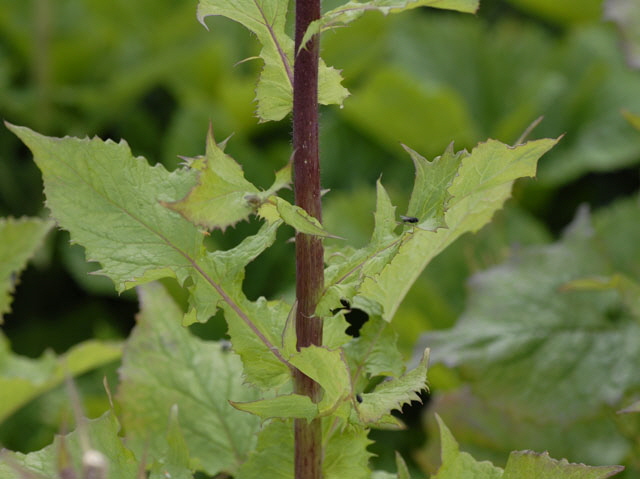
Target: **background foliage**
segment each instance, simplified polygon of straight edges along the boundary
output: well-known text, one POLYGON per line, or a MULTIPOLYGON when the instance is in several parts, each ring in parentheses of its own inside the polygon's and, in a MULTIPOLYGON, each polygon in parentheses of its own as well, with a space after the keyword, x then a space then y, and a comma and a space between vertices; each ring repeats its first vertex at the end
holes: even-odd
MULTIPOLYGON (((619 27, 604 19, 602 1, 484 0, 477 18, 423 8, 386 18, 374 12, 323 37, 322 54, 328 64, 341 68, 351 95, 344 108, 326 107, 322 117, 323 187, 334 190, 325 196, 326 229, 362 247, 372 229, 376 179, 381 175, 398 209, 413 175, 402 142, 429 158, 441 153, 452 140, 460 150, 490 137, 512 144, 538 115, 546 116, 532 136, 565 137, 541 162, 537 179, 517 183, 515 199, 480 234, 461 238, 426 269, 393 320, 406 359, 411 358, 417 336, 428 330, 424 342, 432 348, 430 411, 408 409, 409 431, 377 433, 380 467, 394 470, 393 448, 400 450, 413 468, 433 472, 437 447, 432 410, 437 410, 454 432, 463 449, 503 465, 509 450, 531 448, 576 462, 627 465, 626 478, 640 474, 638 415, 614 413, 638 399, 640 342, 636 282, 640 280, 638 205, 640 134, 620 112, 640 113, 640 73, 633 69, 633 25, 616 13, 617 2, 607 2, 607 17, 618 20, 619 27), (581 203, 591 208, 576 216, 581 203)), ((126 137, 134 153, 175 168, 182 156, 200 155, 209 120, 219 139, 235 134, 227 149, 232 156, 257 159, 243 164, 247 178, 266 188, 289 156, 290 128, 286 123, 257 123, 252 102, 259 62, 235 63, 259 53, 258 43, 232 22, 209 18, 210 33, 196 24, 195 1, 162 1, 39 0, 11 3, 0 11, 0 115, 50 135, 126 137)), ((100 381, 104 374, 115 384, 117 340, 129 334, 138 305, 132 293, 116 296, 110 281, 90 274, 82 248, 69 246, 67 234, 52 231, 43 241, 36 235, 50 226, 34 225, 34 247, 44 241, 17 285, 15 298, 2 326, 14 352, 29 356, 17 364, 3 338, 0 371, 24 370, 37 361, 55 370, 58 360, 46 347, 60 354, 86 338, 113 340, 113 346, 100 351, 94 364, 78 366, 78 371, 101 367, 77 380, 88 414, 95 418, 110 408, 100 381)), ((47 445, 70 413, 60 379, 44 385, 33 377, 32 401, 17 411, 4 404, 0 444, 27 452, 47 445)), ((26 149, 6 129, 0 129, 0 217, 43 216, 41 178, 26 149)), ((293 245, 281 242, 247 268, 247 296, 291 297, 293 245)), ((223 248, 234 244, 258 225, 244 222, 223 234, 214 233, 209 240, 223 248)), ((190 327, 204 339, 224 336, 222 320, 190 327)))

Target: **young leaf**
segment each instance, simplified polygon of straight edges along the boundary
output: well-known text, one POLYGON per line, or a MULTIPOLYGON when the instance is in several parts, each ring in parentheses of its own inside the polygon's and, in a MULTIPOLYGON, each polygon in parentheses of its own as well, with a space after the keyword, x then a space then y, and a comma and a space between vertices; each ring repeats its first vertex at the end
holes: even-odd
POLYGON ((193 479, 193 474, 189 467, 191 462, 187 443, 181 430, 178 418, 178 408, 175 404, 171 409, 166 436, 166 449, 154 459, 157 459, 151 467, 151 472, 150 479, 193 479))
POLYGON ((44 238, 53 225, 52 221, 47 221, 35 218, 23 218, 19 219, 8 218, 0 220, 0 325, 3 321, 3 315, 10 312, 11 295, 14 291, 18 276, 42 242, 44 238))
POLYGON ((265 199, 264 192, 260 192, 255 186, 245 179, 240 165, 224 152, 224 145, 217 144, 210 128, 207 138, 206 152, 205 157, 188 160, 188 164, 190 168, 199 172, 198 183, 185 198, 165 204, 170 208, 178 212, 191 222, 210 229, 219 228, 224 231, 226 227, 235 225, 239 221, 247 219, 265 199), (255 203, 248 200, 255 197, 255 203))
POLYGON ((270 202, 264 205, 260 210, 260 215, 272 219, 276 217, 274 213, 265 211, 268 208, 275 207, 278 217, 287 224, 291 226, 298 232, 310 235, 323 237, 338 238, 325 230, 317 219, 308 214, 305 210, 295 205, 291 204, 285 200, 279 197, 273 197, 270 202))
POLYGON ((404 375, 402 377, 383 382, 375 388, 373 392, 361 394, 362 401, 357 408, 357 412, 360 420, 365 423, 375 423, 382 419, 394 409, 400 409, 403 405, 412 401, 419 401, 420 399, 417 393, 427 388, 427 370, 429 358, 429 351, 425 350, 420 362, 415 368, 404 375))
POLYGON ((77 344, 64 354, 57 357, 50 351, 45 352, 39 359, 33 359, 15 355, 11 352, 8 341, 0 332, 0 388, 3 392, 0 396, 0 422, 33 399, 61 384, 65 380, 65 375, 76 376, 93 369, 119 359, 122 353, 122 348, 120 344, 90 340, 77 344))
POLYGON ((341 6, 327 12, 318 20, 312 22, 304 36, 302 44, 305 45, 310 40, 312 36, 328 29, 337 27, 344 26, 360 17, 367 11, 376 10, 381 12, 385 15, 392 13, 396 13, 424 6, 441 9, 454 10, 467 13, 475 13, 479 5, 479 0, 372 0, 368 2, 350 1, 341 6))
POLYGON ((318 405, 320 415, 328 414, 350 395, 351 391, 350 375, 345 361, 340 351, 338 350, 331 351, 322 347, 310 346, 303 349, 290 358, 290 362, 307 376, 319 383, 323 390, 323 396, 318 405))
MULTIPOLYGON (((464 233, 476 231, 487 223, 510 195, 513 181, 521 176, 534 176, 537 161, 543 154, 555 145, 558 140, 543 139, 512 147, 493 140, 480 144, 468 154, 463 154, 458 172, 447 192, 454 197, 449 199, 444 217, 447 228, 431 232, 416 228, 410 235, 405 233, 402 243, 394 256, 379 274, 366 277, 354 304, 371 309, 371 303, 380 303, 383 319, 390 321, 407 292, 428 263, 447 246, 464 233)), ((440 197, 446 200, 446 196, 439 192, 440 197)), ((416 186, 421 186, 418 176, 416 186)), ((447 185, 440 184, 441 189, 447 185)))
MULTIPOLYGON (((200 0, 198 7, 198 19, 204 25, 204 18, 211 15, 224 16, 241 24, 256 35, 262 46, 260 57, 264 62, 264 67, 256 90, 257 114, 262 121, 279 120, 283 118, 292 110, 292 99, 294 42, 284 31, 289 0, 200 0)), ((339 72, 320 61, 319 78, 319 103, 324 104, 341 104, 348 95, 348 91, 340 85, 342 79, 339 72)))
POLYGON ((138 321, 125 350, 121 372, 121 385, 118 396, 123 412, 123 421, 131 442, 142 450, 146 448, 152 457, 158 457, 165 446, 164 437, 173 407, 177 405, 180 415, 180 427, 189 450, 192 469, 200 468, 213 476, 222 471, 234 473, 254 446, 254 439, 259 427, 259 418, 238 411, 229 405, 228 400, 247 401, 257 399, 257 392, 243 384, 241 363, 238 357, 219 343, 203 341, 191 335, 188 330, 180 325, 182 313, 163 287, 155 282, 141 287, 139 291, 142 306, 138 321))
POLYGON ((80 437, 79 430, 64 436, 57 436, 52 444, 38 451, 27 454, 4 452, 0 456, 0 478, 5 479, 58 479, 62 477, 98 477, 108 479, 137 478, 138 465, 132 452, 124 447, 118 434, 120 428, 117 420, 111 413, 107 413, 98 419, 92 420, 85 420, 86 432, 86 437, 80 437), (100 453, 106 460, 107 476, 80 476, 88 460, 96 456, 90 451, 85 449, 84 440, 89 442, 91 449, 100 453), (61 458, 69 462, 66 474, 60 470, 63 462, 61 458), (73 471, 74 475, 70 476, 68 471, 73 471))
POLYGON ((241 403, 231 401, 231 404, 239 410, 251 413, 264 419, 277 418, 283 419, 290 418, 305 418, 308 422, 318 416, 318 406, 312 402, 308 396, 296 394, 289 394, 261 400, 257 401, 241 403))

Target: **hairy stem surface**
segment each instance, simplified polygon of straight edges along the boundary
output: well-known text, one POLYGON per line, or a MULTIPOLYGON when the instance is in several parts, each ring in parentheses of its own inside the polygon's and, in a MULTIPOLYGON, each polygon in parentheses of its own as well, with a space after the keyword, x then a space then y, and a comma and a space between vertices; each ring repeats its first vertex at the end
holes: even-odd
MULTIPOLYGON (((309 24, 320 17, 320 0, 296 0, 295 50, 297 54, 294 62, 293 107, 294 187, 296 204, 320 221, 322 220, 318 139, 318 39, 317 35, 300 51, 301 42, 309 24)), ((311 345, 322 345, 322 321, 314 316, 315 308, 324 283, 323 248, 320 238, 298 233, 296 237, 296 294, 297 300, 296 329, 298 349, 311 345)), ((295 424, 295 479, 321 479, 321 424, 319 418, 309 423, 303 419, 296 419, 295 424)), ((320 390, 319 385, 296 369, 294 373, 294 387, 296 393, 307 395, 315 402, 319 401, 320 390)))

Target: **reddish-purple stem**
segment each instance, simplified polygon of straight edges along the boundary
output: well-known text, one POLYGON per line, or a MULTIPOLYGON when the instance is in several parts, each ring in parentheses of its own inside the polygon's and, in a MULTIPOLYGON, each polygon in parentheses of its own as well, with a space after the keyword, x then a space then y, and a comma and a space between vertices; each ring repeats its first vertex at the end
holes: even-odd
MULTIPOLYGON (((301 42, 310 23, 320 17, 320 0, 296 0, 295 51, 293 94, 293 130, 295 203, 320 221, 322 221, 318 137, 318 63, 319 39, 317 34, 300 50, 301 42)), ((322 344, 322 320, 315 316, 315 308, 324 283, 323 248, 320 237, 296 233, 296 295, 298 304, 296 318, 297 348, 322 344)), ((295 479, 321 479, 322 440, 320 418, 309 422, 304 419, 295 419, 295 479)), ((320 401, 320 386, 300 371, 294 370, 294 388, 296 393, 307 395, 315 402, 320 401)))

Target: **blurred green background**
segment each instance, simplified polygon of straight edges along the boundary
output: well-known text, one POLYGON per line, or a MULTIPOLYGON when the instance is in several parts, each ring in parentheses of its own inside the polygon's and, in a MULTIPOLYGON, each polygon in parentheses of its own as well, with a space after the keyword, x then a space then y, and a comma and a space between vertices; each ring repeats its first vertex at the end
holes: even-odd
MULTIPOLYGON (((364 244, 373 226, 374 182, 380 176, 402 214, 413 179, 413 168, 401 142, 429 158, 439 155, 452 140, 458 150, 492 137, 512 145, 537 117, 545 116, 530 138, 566 136, 541 162, 537 179, 518 182, 507 208, 479 235, 464 237, 429 265, 394 320, 403 352, 408 359, 421 332, 451 327, 465 309, 469 276, 506 259, 514 249, 553 242, 572 220, 579 205, 587 203, 594 212, 637 192, 639 186, 640 134, 622 117, 621 110, 640 113, 640 71, 632 68, 632 35, 604 18, 601 0, 484 0, 476 17, 423 8, 386 17, 372 12, 349 27, 324 34, 321 54, 328 64, 341 69, 351 94, 343 108, 322 108, 321 144, 323 187, 331 190, 325 197, 324 219, 328 230, 358 246, 364 244)), ((265 188, 290 156, 290 122, 260 124, 253 115, 255 82, 261 67, 258 61, 239 62, 258 53, 260 45, 237 24, 218 18, 208 18, 209 32, 195 20, 196 0, 0 0, 0 116, 11 123, 26 125, 48 135, 98 136, 115 140, 126 139, 134 153, 175 169, 182 156, 201 155, 209 122, 219 141, 233 134, 226 151, 242 164, 248 179, 265 188)), ((97 267, 85 262, 83 248, 69 245, 66 232, 54 232, 20 279, 11 311, 2 327, 16 353, 36 358, 48 347, 59 353, 87 338, 124 338, 133 325, 137 306, 133 292, 117 297, 109 280, 89 273, 97 267)), ((4 128, 0 128, 0 216, 46 216, 40 175, 25 147, 4 128)), ((48 443, 64 419, 65 391, 56 390, 29 404, 0 425, 0 445, 30 451, 48 443), (25 438, 25 426, 35 431, 25 438)), ((292 295, 293 245, 286 242, 288 231, 281 231, 279 243, 249 267, 245 289, 250 298, 292 295)), ((410 457, 425 440, 417 410, 409 412, 410 433, 379 433, 384 445, 375 449, 383 466, 395 447, 410 457)), ((116 384, 115 365, 78 379, 90 415, 100 414, 107 404, 99 379, 105 374, 116 384)), ((216 247, 227 248, 258 226, 256 221, 211 236, 216 247)), ((193 330, 213 339, 225 333, 221 317, 193 330)), ((450 387, 456 376, 437 369, 430 378, 434 389, 450 387)), ((325 9, 342 2, 325 1, 325 9)))

